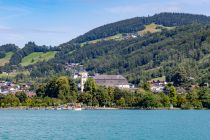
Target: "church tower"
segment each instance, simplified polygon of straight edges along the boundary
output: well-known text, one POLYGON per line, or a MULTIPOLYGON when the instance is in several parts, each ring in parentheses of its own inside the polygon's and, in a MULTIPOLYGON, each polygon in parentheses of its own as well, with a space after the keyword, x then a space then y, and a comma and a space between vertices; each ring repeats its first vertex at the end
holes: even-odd
POLYGON ((84 88, 85 82, 86 82, 88 77, 88 73, 86 72, 80 72, 81 82, 80 84, 81 88, 81 92, 85 91, 84 90, 84 88))

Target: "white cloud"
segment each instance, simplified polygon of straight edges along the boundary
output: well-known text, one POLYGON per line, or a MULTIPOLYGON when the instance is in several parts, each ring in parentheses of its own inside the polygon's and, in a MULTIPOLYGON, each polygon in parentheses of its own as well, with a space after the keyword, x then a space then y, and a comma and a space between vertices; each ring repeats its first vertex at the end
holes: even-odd
POLYGON ((145 16, 149 14, 151 15, 152 14, 163 12, 183 12, 188 13, 201 14, 210 15, 210 10, 209 8, 210 4, 210 0, 175 0, 161 1, 161 2, 157 0, 158 1, 139 3, 134 4, 132 3, 129 5, 119 5, 121 4, 112 7, 108 7, 103 10, 106 12, 114 15, 121 16, 145 16))
POLYGON ((131 13, 138 12, 144 9, 139 6, 135 6, 131 5, 129 6, 118 6, 109 8, 105 8, 106 11, 114 14, 126 14, 131 13))
MULTIPOLYGON (((136 16, 143 16, 152 15, 156 13, 165 12, 182 12, 200 14, 205 14, 210 15, 210 0, 144 0, 124 0, 121 2, 120 0, 116 3, 110 3, 99 6, 95 9, 90 9, 95 12, 90 13, 88 10, 88 6, 99 2, 99 0, 77 0, 79 1, 88 4, 87 9, 86 8, 82 9, 88 11, 83 15, 90 15, 91 19, 83 16, 77 16, 77 11, 75 14, 77 19, 72 18, 70 15, 65 15, 66 11, 65 13, 61 13, 56 11, 52 14, 49 7, 58 6, 57 10, 59 9, 59 5, 54 5, 56 1, 48 0, 39 0, 41 5, 33 7, 28 1, 21 1, 16 5, 3 5, 0 0, 0 25, 0 44, 9 43, 15 43, 21 46, 28 41, 36 41, 40 44, 51 44, 56 45, 68 41, 73 38, 95 27, 108 23, 114 22, 118 20, 122 20, 136 16), (50 16, 47 17, 48 13, 41 13, 42 10, 49 12, 50 16), (50 18, 55 14, 56 19, 51 20, 50 18), (61 16, 62 17, 58 17, 59 13, 61 16), (40 15, 40 17, 36 15, 40 15), (81 21, 78 23, 76 22, 81 21)), ((79 9, 81 7, 75 7, 79 9)), ((71 6, 68 7, 71 9, 71 6)))
POLYGON ((0 20, 4 20, 18 17, 26 15, 30 13, 30 10, 24 7, 20 7, 6 6, 0 6, 0 20))
POLYGON ((5 30, 12 29, 10 27, 2 25, 0 25, 0 30, 5 30))
POLYGON ((15 28, 7 26, 1 25, 0 26, 0 45, 2 45, 8 43, 13 43, 21 47, 23 47, 25 43, 26 43, 29 41, 34 41, 39 45, 58 45, 65 42, 69 41, 71 38, 75 37, 75 34, 72 34, 77 31, 72 29, 74 28, 61 27, 59 28, 60 27, 34 28, 15 28))
POLYGON ((177 2, 188 4, 192 5, 196 5, 209 4, 210 2, 210 0, 178 0, 177 2))
POLYGON ((116 14, 120 15, 124 14, 133 15, 137 15, 141 16, 141 14, 144 15, 148 15, 149 13, 151 14, 163 12, 177 12, 182 11, 183 6, 181 4, 168 2, 164 4, 156 3, 152 3, 135 5, 131 5, 117 6, 113 7, 105 8, 105 11, 110 13, 112 14, 116 14))

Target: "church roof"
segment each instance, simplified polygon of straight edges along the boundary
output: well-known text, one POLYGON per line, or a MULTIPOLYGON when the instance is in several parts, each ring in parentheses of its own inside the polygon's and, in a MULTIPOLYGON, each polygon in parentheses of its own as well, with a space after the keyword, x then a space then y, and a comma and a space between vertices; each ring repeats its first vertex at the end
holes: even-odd
POLYGON ((129 84, 126 78, 121 75, 96 75, 94 78, 97 84, 105 86, 114 86, 123 85, 127 85, 129 84))

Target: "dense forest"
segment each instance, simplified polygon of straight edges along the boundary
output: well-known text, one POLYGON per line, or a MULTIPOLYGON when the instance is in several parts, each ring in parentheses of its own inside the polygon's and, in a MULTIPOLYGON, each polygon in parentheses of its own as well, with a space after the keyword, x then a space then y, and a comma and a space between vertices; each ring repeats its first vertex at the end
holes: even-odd
POLYGON ((83 35, 76 38, 66 43, 64 43, 56 47, 38 46, 34 43, 30 42, 21 49, 16 48, 10 60, 10 63, 0 68, 1 71, 10 71, 18 68, 25 69, 30 71, 30 77, 34 78, 41 77, 48 77, 56 75, 69 75, 68 71, 64 70, 67 63, 78 63, 83 64, 86 70, 91 74, 98 73, 121 74, 127 77, 130 82, 137 85, 142 85, 144 82, 154 78, 166 76, 167 80, 173 82, 177 85, 190 86, 188 85, 197 83, 201 84, 205 82, 210 82, 210 23, 210 17, 202 15, 198 15, 179 13, 161 13, 153 16, 143 17, 138 17, 105 25, 92 30, 83 35), (129 37, 118 40, 113 39, 105 40, 101 40, 94 43, 88 43, 82 46, 81 43, 94 40, 108 37, 119 34, 133 33, 136 35, 138 31, 144 30, 146 25, 153 23, 165 27, 160 32, 150 33, 149 32, 142 36, 137 35, 135 38, 129 37), (57 51, 57 52, 54 58, 47 61, 38 62, 32 65, 26 66, 24 67, 19 65, 22 59, 33 52, 46 52, 49 51, 57 51))

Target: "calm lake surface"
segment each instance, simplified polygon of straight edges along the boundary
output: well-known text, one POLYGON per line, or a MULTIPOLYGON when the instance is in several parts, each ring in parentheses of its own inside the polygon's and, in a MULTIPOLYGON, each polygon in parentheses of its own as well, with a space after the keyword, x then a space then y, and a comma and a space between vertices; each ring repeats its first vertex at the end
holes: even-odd
POLYGON ((205 110, 197 111, 193 110, 185 111, 181 110, 173 111, 168 111, 164 110, 160 111, 125 110, 121 110, 87 111, 74 111, 38 110, 0 110, 0 140, 64 140, 210 140, 210 110, 205 110))

